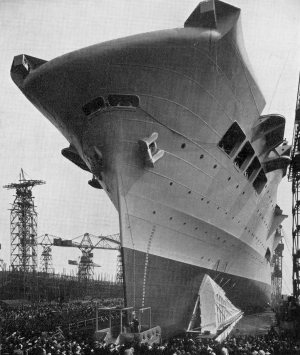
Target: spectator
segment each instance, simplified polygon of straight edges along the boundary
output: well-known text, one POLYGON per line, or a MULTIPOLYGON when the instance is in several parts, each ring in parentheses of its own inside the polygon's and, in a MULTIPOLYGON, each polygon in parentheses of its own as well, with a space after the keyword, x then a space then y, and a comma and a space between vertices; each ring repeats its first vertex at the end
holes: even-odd
MULTIPOLYGON (((105 344, 104 342, 95 342, 89 334, 82 331, 68 331, 65 326, 68 322, 87 319, 95 314, 95 304, 91 302, 76 302, 67 304, 48 304, 28 305, 13 309, 0 309, 3 320, 2 329, 2 354, 13 355, 42 355, 46 354, 53 355, 61 354, 66 355, 80 354, 89 355, 140 355, 160 354, 165 355, 221 355, 279 355, 300 354, 300 350, 291 334, 287 333, 277 334, 273 327, 268 334, 261 336, 249 336, 229 337, 223 344, 219 344, 212 339, 193 338, 187 335, 173 338, 161 345, 155 344, 139 344, 135 343, 124 345, 105 344), (57 329, 59 324, 62 329, 57 329)), ((122 306, 122 300, 118 299, 99 300, 98 306, 110 307, 117 305, 122 306)), ((107 322, 107 318, 103 314, 103 323, 107 322)), ((139 327, 139 323, 135 323, 135 329, 139 327)))

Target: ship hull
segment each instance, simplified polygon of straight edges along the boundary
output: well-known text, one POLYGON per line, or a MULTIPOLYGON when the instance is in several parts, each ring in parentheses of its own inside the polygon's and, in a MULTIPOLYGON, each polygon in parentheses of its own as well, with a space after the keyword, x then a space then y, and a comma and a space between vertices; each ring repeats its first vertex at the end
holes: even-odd
POLYGON ((146 306, 151 307, 152 325, 162 325, 163 336, 168 337, 177 334, 186 330, 188 326, 198 294, 200 285, 205 274, 207 274, 217 282, 225 291, 228 298, 238 307, 246 312, 251 312, 258 311, 267 306, 270 298, 271 288, 269 284, 229 274, 220 270, 213 270, 181 262, 150 254, 148 254, 148 265, 146 291, 146 297, 143 297, 143 293, 145 282, 144 264, 145 266, 146 253, 126 248, 122 248, 124 260, 125 270, 125 286, 126 300, 127 304, 142 307, 143 301, 146 306), (134 264, 131 260, 135 260, 134 264))
POLYGON ((17 57, 12 68, 12 77, 27 97, 68 139, 75 163, 94 175, 119 212, 126 304, 135 307, 152 307, 153 325, 160 325, 167 336, 186 329, 204 275, 208 274, 223 288, 234 305, 244 310, 267 306, 270 295, 271 276, 270 255, 274 249, 275 231, 281 220, 277 215, 276 197, 278 185, 284 173, 280 165, 265 172, 261 164, 266 157, 270 162, 277 153, 271 151, 282 142, 284 125, 279 119, 282 130, 273 135, 272 124, 266 123, 266 135, 260 133, 261 114, 265 101, 248 68, 239 30, 239 11, 230 7, 225 11, 220 9, 219 29, 211 30, 200 26, 150 33, 109 42, 71 53, 44 64, 31 58, 33 70, 29 73, 17 57), (228 152, 220 142, 234 125, 239 127, 236 149, 228 152), (153 153, 164 152, 154 163, 141 147, 153 134, 156 138, 153 153), (131 105, 115 105, 111 97, 135 97, 131 105), (242 165, 238 165, 239 152, 247 146, 248 156, 242 165), (256 160, 259 167, 249 175, 247 169, 256 160), (256 184, 259 174, 266 178, 256 184), (96 101, 100 106, 92 110, 96 101))

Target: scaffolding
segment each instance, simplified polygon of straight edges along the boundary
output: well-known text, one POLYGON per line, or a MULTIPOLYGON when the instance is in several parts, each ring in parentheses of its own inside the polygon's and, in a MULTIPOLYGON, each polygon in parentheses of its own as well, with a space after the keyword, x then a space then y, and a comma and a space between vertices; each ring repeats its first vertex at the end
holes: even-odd
POLYGON ((41 267, 40 268, 43 273, 53 273, 54 271, 52 260, 52 247, 53 243, 50 239, 50 237, 48 234, 44 234, 39 238, 42 238, 41 242, 38 243, 38 245, 42 246, 42 250, 40 263, 41 267))
POLYGON ((6 268, 6 267, 5 263, 3 259, 0 259, 0 271, 4 271, 6 268))
POLYGON ((52 273, 47 274, 43 272, 27 273, 18 272, 5 269, 0 272, 0 299, 26 299, 34 302, 45 301, 65 301, 83 299, 84 297, 93 298, 97 298, 100 294, 102 298, 123 298, 123 289, 122 285, 118 284, 104 275, 99 276, 97 280, 91 280, 87 283, 79 282, 78 277, 71 273, 56 274, 52 273))
POLYGON ((93 255, 92 251, 94 248, 89 233, 85 233, 78 247, 80 250, 82 254, 80 258, 80 260, 78 268, 78 279, 79 281, 83 281, 93 279, 94 275, 94 266, 99 267, 93 263, 93 255))
POLYGON ((11 211, 10 218, 11 246, 11 267, 13 271, 30 272, 35 272, 37 269, 37 213, 35 209, 34 198, 32 195, 32 190, 34 186, 44 184, 46 183, 41 180, 29 180, 25 179, 23 170, 22 168, 19 177, 19 183, 12 183, 3 187, 7 189, 15 189, 16 193, 14 201, 10 210, 11 211))
POLYGON ((273 271, 271 276, 272 290, 272 303, 273 307, 279 305, 280 299, 281 299, 282 289, 282 262, 284 246, 284 245, 281 239, 274 252, 272 261, 273 265, 273 271))
POLYGON ((123 265, 122 258, 121 249, 120 247, 117 257, 117 266, 116 281, 117 283, 122 284, 123 282, 123 265))
POLYGON ((300 295, 300 76, 299 79, 298 90, 297 97, 295 115, 295 119, 293 137, 293 141, 291 157, 291 162, 289 171, 288 178, 292 183, 292 191, 293 199, 292 206, 293 224, 292 228, 293 246, 292 255, 293 253, 293 294, 296 299, 299 299, 300 295))

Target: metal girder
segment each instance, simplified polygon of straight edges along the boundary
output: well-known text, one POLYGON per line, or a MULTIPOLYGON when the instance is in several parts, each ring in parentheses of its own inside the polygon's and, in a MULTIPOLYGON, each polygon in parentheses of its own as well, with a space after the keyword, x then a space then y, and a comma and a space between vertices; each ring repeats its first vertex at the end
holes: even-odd
MULTIPOLYGON (((123 277, 122 268, 122 264, 120 260, 120 250, 121 246, 119 233, 105 236, 97 236, 87 233, 82 235, 68 240, 56 237, 57 236, 51 236, 53 241, 50 240, 48 234, 43 235, 43 240, 38 244, 43 246, 44 250, 43 249, 42 257, 44 268, 49 266, 50 258, 52 262, 52 255, 50 256, 52 250, 51 247, 52 246, 79 248, 82 254, 79 261, 78 266, 78 276, 79 280, 85 280, 92 279, 94 274, 94 268, 100 266, 93 263, 93 255, 92 250, 95 249, 111 250, 115 250, 119 251, 118 262, 117 279, 119 283, 123 277), (47 246, 47 250, 45 249, 47 246)), ((73 262, 72 265, 76 265, 73 262)))
POLYGON ((299 208, 300 202, 300 75, 299 80, 295 116, 294 128, 293 137, 293 143, 291 155, 291 162, 289 170, 288 178, 292 183, 292 191, 293 199, 292 204, 293 224, 292 228, 293 248, 292 252, 293 262, 293 294, 296 299, 299 299, 300 295, 300 212, 299 208))
POLYGON ((43 235, 38 238, 42 238, 41 242, 38 242, 38 245, 42 246, 41 261, 41 271, 47 273, 53 273, 54 271, 52 260, 52 247, 53 243, 50 238, 50 237, 54 237, 52 236, 48 234, 43 235))
POLYGON ((282 253, 284 248, 284 244, 280 241, 275 250, 273 256, 272 265, 273 263, 273 271, 271 276, 272 294, 272 305, 273 307, 278 306, 281 298, 282 290, 282 253))
POLYGON ((34 272, 37 268, 37 214, 34 203, 34 198, 32 195, 32 188, 37 185, 45 184, 45 182, 41 180, 27 180, 24 176, 23 168, 21 170, 19 178, 19 183, 12 183, 3 187, 7 189, 15 189, 16 193, 14 201, 10 210, 11 212, 10 222, 11 240, 11 264, 12 270, 27 272, 34 272))

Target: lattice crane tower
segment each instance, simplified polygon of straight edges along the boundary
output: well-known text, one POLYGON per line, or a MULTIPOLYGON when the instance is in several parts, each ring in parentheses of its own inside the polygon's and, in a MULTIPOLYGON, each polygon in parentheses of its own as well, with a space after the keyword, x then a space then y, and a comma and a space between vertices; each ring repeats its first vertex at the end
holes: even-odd
POLYGON ((41 236, 42 240, 37 244, 41 246, 42 246, 42 250, 40 262, 40 268, 42 272, 47 273, 53 273, 54 271, 52 259, 52 247, 53 243, 50 239, 50 235, 49 234, 45 234, 41 236))
POLYGON ((291 158, 291 162, 289 171, 288 178, 292 183, 292 189, 293 201, 292 205, 293 223, 292 238, 293 236, 293 248, 292 252, 293 256, 293 294, 296 299, 300 299, 300 75, 299 80, 297 98, 296 104, 295 117, 291 158))
POLYGON ((282 239, 277 246, 274 252, 273 257, 273 271, 271 276, 272 288, 272 295, 273 307, 278 305, 281 298, 282 290, 282 262, 284 246, 282 239))
MULTIPOLYGON (((82 254, 79 263, 73 260, 69 260, 69 265, 78 265, 78 277, 79 281, 85 281, 93 279, 94 273, 94 268, 100 266, 93 262, 94 254, 91 252, 95 249, 111 250, 115 250, 120 252, 120 235, 116 234, 105 236, 95 236, 86 232, 83 236, 76 237, 71 240, 63 240, 60 238, 53 238, 53 246, 68 247, 75 247, 79 248, 82 254), (81 238, 81 242, 76 242, 75 240, 81 238), (94 241, 93 243, 92 238, 94 241)), ((122 268, 118 265, 118 279, 122 278, 122 268)))
POLYGON ((80 259, 78 270, 78 278, 79 280, 83 280, 92 279, 94 275, 94 270, 93 255, 92 251, 94 248, 89 233, 85 233, 80 243, 79 247, 80 251, 81 249, 82 255, 80 259))
POLYGON ((13 271, 31 272, 36 271, 37 267, 37 213, 35 209, 34 198, 32 195, 32 190, 34 186, 44 184, 46 183, 41 180, 29 180, 25 179, 23 169, 20 170, 19 183, 12 183, 3 187, 7 189, 15 189, 16 191, 15 198, 11 208, 10 221, 11 243, 11 267, 13 271))

